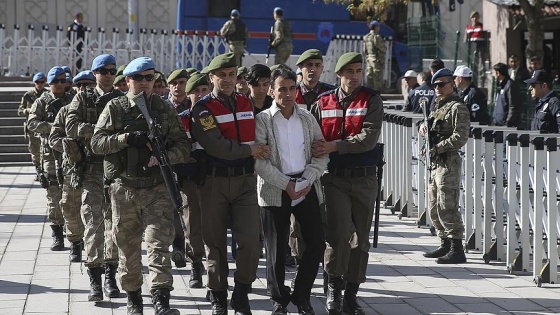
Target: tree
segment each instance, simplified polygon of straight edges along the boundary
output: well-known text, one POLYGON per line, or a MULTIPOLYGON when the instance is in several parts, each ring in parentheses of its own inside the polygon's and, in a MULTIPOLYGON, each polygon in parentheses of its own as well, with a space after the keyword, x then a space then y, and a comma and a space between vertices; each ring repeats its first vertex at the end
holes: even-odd
POLYGON ((525 52, 527 59, 531 58, 533 56, 543 57, 543 45, 544 37, 543 16, 544 0, 518 0, 520 6, 524 13, 526 25, 527 25, 528 39, 527 37, 528 43, 525 52))
POLYGON ((334 3, 343 5, 347 5, 347 9, 355 16, 364 16, 368 22, 375 19, 381 21, 385 21, 390 10, 392 6, 396 4, 401 3, 407 4, 410 0, 323 0, 326 4, 330 3, 334 3))

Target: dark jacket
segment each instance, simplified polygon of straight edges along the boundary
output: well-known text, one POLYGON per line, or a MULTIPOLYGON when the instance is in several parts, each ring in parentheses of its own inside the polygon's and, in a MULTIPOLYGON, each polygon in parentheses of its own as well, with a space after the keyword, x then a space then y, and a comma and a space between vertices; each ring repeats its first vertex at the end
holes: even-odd
POLYGON ((518 127, 521 122, 521 107, 522 97, 518 85, 508 77, 498 84, 498 85, 494 101, 495 105, 493 115, 493 121, 494 125, 499 126, 518 127))
MULTIPOLYGON (((531 77, 531 73, 524 67, 519 66, 516 73, 514 81, 520 86, 525 85, 524 79, 525 81, 531 77)), ((511 78, 512 68, 508 68, 508 73, 510 76, 511 78)))
POLYGON ((489 122, 487 103, 487 98, 483 91, 476 86, 472 82, 471 85, 461 92, 461 97, 469 110, 470 114, 470 122, 478 122, 482 124, 488 124, 489 122))
POLYGON ((560 129, 560 101, 556 93, 554 92, 548 94, 544 97, 539 100, 536 106, 535 111, 534 117, 531 126, 531 130, 539 130, 546 133, 558 133, 560 129))
POLYGON ((411 111, 415 113, 423 113, 422 109, 421 102, 426 101, 426 107, 430 107, 434 98, 435 93, 433 88, 425 82, 423 84, 409 91, 409 94, 407 98, 404 106, 403 111, 411 111))

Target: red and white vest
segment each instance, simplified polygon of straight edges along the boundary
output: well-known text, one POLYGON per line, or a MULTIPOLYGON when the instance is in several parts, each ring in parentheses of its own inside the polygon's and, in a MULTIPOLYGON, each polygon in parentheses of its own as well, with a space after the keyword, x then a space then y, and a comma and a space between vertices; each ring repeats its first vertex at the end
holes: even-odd
POLYGON ((467 40, 472 42, 483 41, 485 40, 485 33, 483 29, 483 24, 481 23, 477 23, 476 25, 469 24, 466 28, 467 40))
POLYGON ((210 112, 213 116, 223 136, 228 139, 235 140, 242 144, 246 144, 251 145, 255 143, 256 124, 250 100, 245 96, 240 94, 236 94, 236 110, 233 112, 218 100, 214 98, 210 98, 204 105, 210 112))

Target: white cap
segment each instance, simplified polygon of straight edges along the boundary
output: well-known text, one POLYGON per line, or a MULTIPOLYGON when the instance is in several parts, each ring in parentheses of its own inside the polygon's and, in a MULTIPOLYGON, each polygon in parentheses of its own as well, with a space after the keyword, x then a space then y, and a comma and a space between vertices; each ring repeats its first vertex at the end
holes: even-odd
POLYGON ((472 77, 473 73, 471 69, 466 66, 458 66, 454 72, 453 76, 464 77, 472 77))
POLYGON ((416 78, 417 77, 417 73, 413 70, 409 70, 404 74, 404 78, 408 78, 412 77, 416 78))

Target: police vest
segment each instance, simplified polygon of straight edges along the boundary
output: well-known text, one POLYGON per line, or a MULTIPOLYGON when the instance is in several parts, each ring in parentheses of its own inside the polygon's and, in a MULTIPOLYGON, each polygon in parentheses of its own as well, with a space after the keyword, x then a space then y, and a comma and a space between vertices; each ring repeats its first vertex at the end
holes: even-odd
POLYGON ((299 84, 297 85, 296 92, 296 103, 299 107, 303 109, 310 110, 311 105, 317 101, 319 95, 326 92, 334 89, 335 87, 331 85, 320 82, 317 83, 320 85, 318 96, 310 103, 306 103, 301 90, 301 85, 299 84))
POLYGON ((477 24, 473 26, 472 24, 467 25, 466 29, 467 39, 472 42, 483 41, 485 40, 485 33, 483 29, 483 24, 481 23, 477 23, 477 24))
MULTIPOLYGON (((365 87, 361 87, 355 98, 345 110, 340 104, 337 97, 337 90, 333 90, 323 94, 319 99, 319 104, 321 112, 321 128, 326 141, 341 141, 348 137, 354 136, 362 131, 362 127, 369 107, 369 99, 378 93, 373 90, 365 87)), ((334 152, 330 154, 330 158, 329 167, 352 167, 375 166, 375 161, 374 150, 373 149, 362 153, 356 153, 338 154, 338 152, 334 152)))
POLYGON ((230 41, 246 41, 245 34, 246 36, 245 31, 246 27, 244 23, 241 20, 237 19, 233 19, 234 27, 235 25, 235 30, 232 34, 227 36, 227 40, 230 41))

